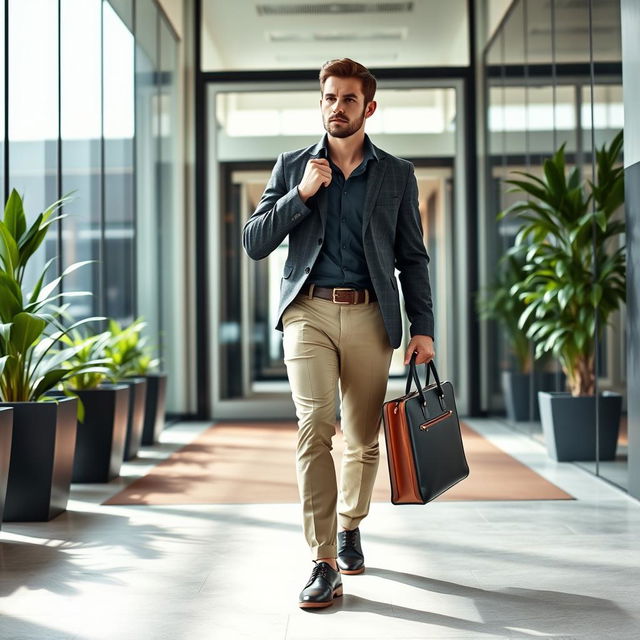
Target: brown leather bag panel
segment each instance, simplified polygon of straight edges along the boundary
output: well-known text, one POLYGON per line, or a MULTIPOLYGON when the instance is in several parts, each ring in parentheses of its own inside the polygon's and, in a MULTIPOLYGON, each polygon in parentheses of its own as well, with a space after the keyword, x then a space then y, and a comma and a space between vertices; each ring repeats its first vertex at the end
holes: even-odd
POLYGON ((393 502, 414 503, 423 504, 418 488, 414 467, 413 454, 407 426, 404 417, 404 400, 398 404, 395 414, 394 409, 396 403, 390 402, 385 404, 385 432, 387 439, 387 453, 388 451, 393 502))

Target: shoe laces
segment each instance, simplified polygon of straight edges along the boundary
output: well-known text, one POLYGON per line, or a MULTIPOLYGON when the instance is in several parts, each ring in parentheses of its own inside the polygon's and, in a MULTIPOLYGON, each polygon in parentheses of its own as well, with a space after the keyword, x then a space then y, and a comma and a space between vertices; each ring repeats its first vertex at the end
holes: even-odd
POLYGON ((319 563, 314 560, 315 565, 312 571, 311 576, 309 580, 310 585, 318 576, 322 576, 323 578, 327 579, 327 574, 329 565, 325 563, 319 563))
POLYGON ((345 546, 350 547, 354 547, 356 543, 357 537, 357 528, 352 530, 348 530, 344 531, 345 537, 345 546))

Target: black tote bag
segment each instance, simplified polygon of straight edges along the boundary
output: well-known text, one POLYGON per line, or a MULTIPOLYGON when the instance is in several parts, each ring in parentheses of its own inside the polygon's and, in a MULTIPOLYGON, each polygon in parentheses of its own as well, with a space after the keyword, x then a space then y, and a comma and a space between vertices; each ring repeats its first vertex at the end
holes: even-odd
POLYGON ((441 382, 433 361, 428 362, 426 384, 421 386, 415 362, 416 354, 411 358, 405 396, 383 403, 383 420, 391 483, 391 500, 393 504, 424 504, 434 499, 469 475, 469 469, 465 455, 452 383, 448 381, 441 382), (435 382, 429 385, 431 371, 434 375, 435 382), (418 390, 410 392, 413 381, 418 390))

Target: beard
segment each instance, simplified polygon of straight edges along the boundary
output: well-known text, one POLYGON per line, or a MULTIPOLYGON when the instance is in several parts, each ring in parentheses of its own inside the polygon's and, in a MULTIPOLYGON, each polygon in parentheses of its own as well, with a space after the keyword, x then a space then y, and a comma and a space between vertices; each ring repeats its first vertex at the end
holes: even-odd
POLYGON ((366 106, 361 115, 353 120, 345 120, 341 122, 329 122, 331 116, 323 121, 324 127, 327 133, 332 136, 338 138, 346 138, 351 136, 361 128, 365 119, 364 114, 366 110, 366 106))

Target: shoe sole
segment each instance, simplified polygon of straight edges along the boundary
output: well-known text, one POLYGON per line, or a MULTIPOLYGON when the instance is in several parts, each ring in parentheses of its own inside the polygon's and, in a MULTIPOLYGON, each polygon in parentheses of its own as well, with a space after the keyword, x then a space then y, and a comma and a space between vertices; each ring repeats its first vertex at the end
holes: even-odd
POLYGON ((332 596, 332 600, 324 602, 299 602, 299 607, 304 609, 309 608, 325 608, 330 606, 333 604, 333 600, 337 597, 341 597, 343 594, 343 587, 341 586, 334 590, 332 596))
POLYGON ((355 570, 347 570, 339 569, 340 573, 346 575, 356 575, 364 573, 365 569, 365 567, 364 566, 359 569, 355 570))

